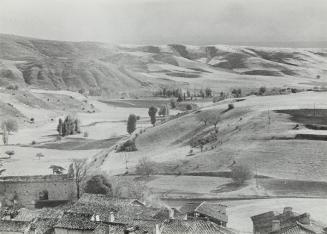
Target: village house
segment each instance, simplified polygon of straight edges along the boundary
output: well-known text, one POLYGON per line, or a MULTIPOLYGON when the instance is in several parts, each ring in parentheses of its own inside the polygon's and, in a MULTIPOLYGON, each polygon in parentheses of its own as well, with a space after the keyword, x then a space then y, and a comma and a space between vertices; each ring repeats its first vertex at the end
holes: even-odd
POLYGON ((279 213, 272 211, 261 214, 251 217, 253 224, 253 233, 256 234, 327 234, 326 226, 312 219, 311 218, 309 213, 298 214, 294 212, 291 207, 284 207, 283 213, 279 213))
POLYGON ((180 212, 185 215, 184 216, 185 221, 186 220, 195 219, 195 218, 200 219, 205 219, 215 223, 221 226, 226 227, 228 222, 228 217, 226 211, 227 206, 217 203, 216 203, 204 201, 205 202, 199 203, 188 203, 181 207, 180 212))

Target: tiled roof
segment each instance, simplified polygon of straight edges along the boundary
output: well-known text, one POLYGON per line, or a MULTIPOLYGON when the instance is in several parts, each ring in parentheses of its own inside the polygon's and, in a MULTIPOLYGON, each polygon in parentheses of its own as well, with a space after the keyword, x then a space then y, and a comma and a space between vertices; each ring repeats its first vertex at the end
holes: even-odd
POLYGON ((26 231, 29 227, 29 222, 20 221, 4 220, 0 220, 0 233, 5 232, 22 232, 26 231))
POLYGON ((54 227, 57 228, 62 228, 76 230, 93 230, 96 228, 98 224, 95 222, 91 221, 91 216, 89 215, 81 214, 65 213, 63 216, 54 227))
POLYGON ((144 203, 140 201, 137 199, 131 198, 133 199, 128 198, 124 199, 125 198, 113 198, 109 196, 100 194, 96 194, 84 193, 78 201, 78 203, 89 204, 98 204, 108 206, 115 206, 121 204, 127 205, 144 206, 144 203))
POLYGON ((53 233, 54 227, 57 222, 57 220, 55 219, 46 219, 38 218, 32 222, 30 228, 31 231, 33 231, 38 234, 44 234, 53 233))
POLYGON ((116 224, 104 223, 100 223, 93 232, 95 234, 108 234, 106 233, 113 234, 120 234, 124 233, 125 228, 126 230, 126 225, 122 224, 116 224))
POLYGON ((181 220, 168 220, 162 223, 160 227, 161 233, 162 234, 173 234, 177 233, 182 234, 200 234, 198 233, 205 234, 233 234, 238 233, 230 229, 223 227, 220 226, 212 222, 198 219, 198 220, 183 221, 181 220))
POLYGON ((195 212, 193 211, 202 203, 198 202, 189 202, 191 203, 187 203, 183 205, 180 209, 180 212, 184 214, 195 212))
POLYGON ((226 214, 226 206, 218 203, 202 202, 195 210, 195 212, 197 212, 206 216, 214 218, 221 221, 228 222, 228 217, 226 214))
POLYGON ((27 209, 25 208, 21 208, 18 212, 18 214, 14 219, 18 221, 31 221, 35 219, 36 218, 43 218, 56 219, 63 215, 63 211, 58 209, 52 209, 46 208, 34 210, 27 209))

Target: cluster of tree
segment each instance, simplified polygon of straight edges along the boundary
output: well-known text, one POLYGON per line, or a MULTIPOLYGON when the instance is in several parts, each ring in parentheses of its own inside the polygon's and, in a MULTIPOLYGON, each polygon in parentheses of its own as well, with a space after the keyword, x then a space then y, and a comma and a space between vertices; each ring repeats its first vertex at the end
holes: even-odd
POLYGON ((167 97, 175 97, 177 98, 183 95, 182 90, 181 88, 175 88, 177 89, 171 88, 163 88, 159 90, 154 92, 153 94, 154 96, 167 97))
POLYGON ((239 89, 233 89, 231 92, 234 97, 238 98, 242 96, 242 91, 239 87, 239 89))
POLYGON ((63 122, 61 118, 60 118, 57 126, 57 130, 59 135, 62 136, 74 135, 74 134, 82 132, 80 130, 80 122, 78 118, 74 118, 71 116, 67 116, 63 122))
POLYGON ((1 124, 2 133, 2 138, 3 142, 5 145, 8 144, 9 139, 9 135, 11 132, 15 132, 18 131, 18 124, 16 120, 12 119, 6 119, 8 120, 4 120, 1 124))
POLYGON ((52 165, 48 168, 52 170, 53 174, 58 175, 62 175, 64 171, 65 169, 66 171, 66 169, 60 166, 56 165, 52 165))
POLYGON ((212 142, 216 142, 218 139, 218 137, 217 132, 210 132, 210 134, 205 136, 203 136, 199 138, 192 138, 190 142, 190 146, 193 147, 200 147, 201 151, 202 152, 204 145, 205 145, 212 142))

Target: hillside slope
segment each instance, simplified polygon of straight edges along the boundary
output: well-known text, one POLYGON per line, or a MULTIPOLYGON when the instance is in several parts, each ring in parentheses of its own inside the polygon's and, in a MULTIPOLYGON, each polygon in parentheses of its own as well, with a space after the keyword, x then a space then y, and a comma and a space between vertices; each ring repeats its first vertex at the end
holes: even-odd
POLYGON ((198 88, 210 86, 217 91, 229 89, 233 87, 256 88, 263 85, 270 87, 314 85, 326 85, 327 49, 289 49, 219 45, 215 46, 197 46, 175 45, 151 46, 116 46, 103 43, 87 42, 71 42, 43 40, 10 35, 0 34, 0 86, 6 86, 13 83, 23 86, 29 86, 41 88, 78 90, 84 88, 98 94, 102 92, 105 96, 143 95, 145 90, 153 90, 164 86, 198 88), (315 79, 320 74, 320 80, 315 79))
POLYGON ((148 129, 137 137, 136 144, 138 151, 125 153, 114 153, 114 151, 107 150, 98 155, 99 166, 104 170, 113 173, 124 172, 126 156, 130 167, 134 166, 144 156, 161 164, 160 171, 176 174, 194 172, 227 171, 235 163, 247 164, 253 171, 257 170, 259 174, 275 178, 316 181, 324 180, 326 176, 327 162, 325 158, 325 153, 327 149, 327 131, 310 129, 308 123, 317 123, 327 125, 326 118, 326 93, 305 92, 281 96, 247 97, 242 101, 234 103, 235 108, 227 111, 227 101, 210 106, 148 129), (198 117, 202 112, 207 114, 214 113, 220 114, 220 120, 218 124, 218 129, 217 139, 205 144, 202 153, 199 146, 191 148, 190 144, 191 140, 206 139, 214 132, 214 125, 205 125, 199 121, 198 117), (315 117, 313 108, 314 103, 317 110, 315 117), (189 154, 192 148, 193 153, 189 154), (296 124, 300 125, 295 128, 296 124))

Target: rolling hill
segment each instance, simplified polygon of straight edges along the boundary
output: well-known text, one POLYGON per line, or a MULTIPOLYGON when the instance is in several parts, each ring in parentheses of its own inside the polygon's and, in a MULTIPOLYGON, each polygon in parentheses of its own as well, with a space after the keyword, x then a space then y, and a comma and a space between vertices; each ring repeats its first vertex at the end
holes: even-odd
POLYGON ((149 46, 121 45, 113 45, 95 42, 72 42, 44 40, 4 34, 0 34, 0 86, 6 86, 13 83, 23 86, 51 89, 67 89, 75 91, 83 88, 97 94, 114 97, 143 95, 161 87, 176 87, 200 88, 211 87, 217 91, 228 90, 235 87, 241 87, 247 89, 257 88, 261 86, 273 87, 314 86, 326 85, 327 49, 314 48, 316 49, 275 48, 246 46, 211 45, 209 46, 171 45, 149 46), (321 79, 316 79, 319 74, 321 79))

